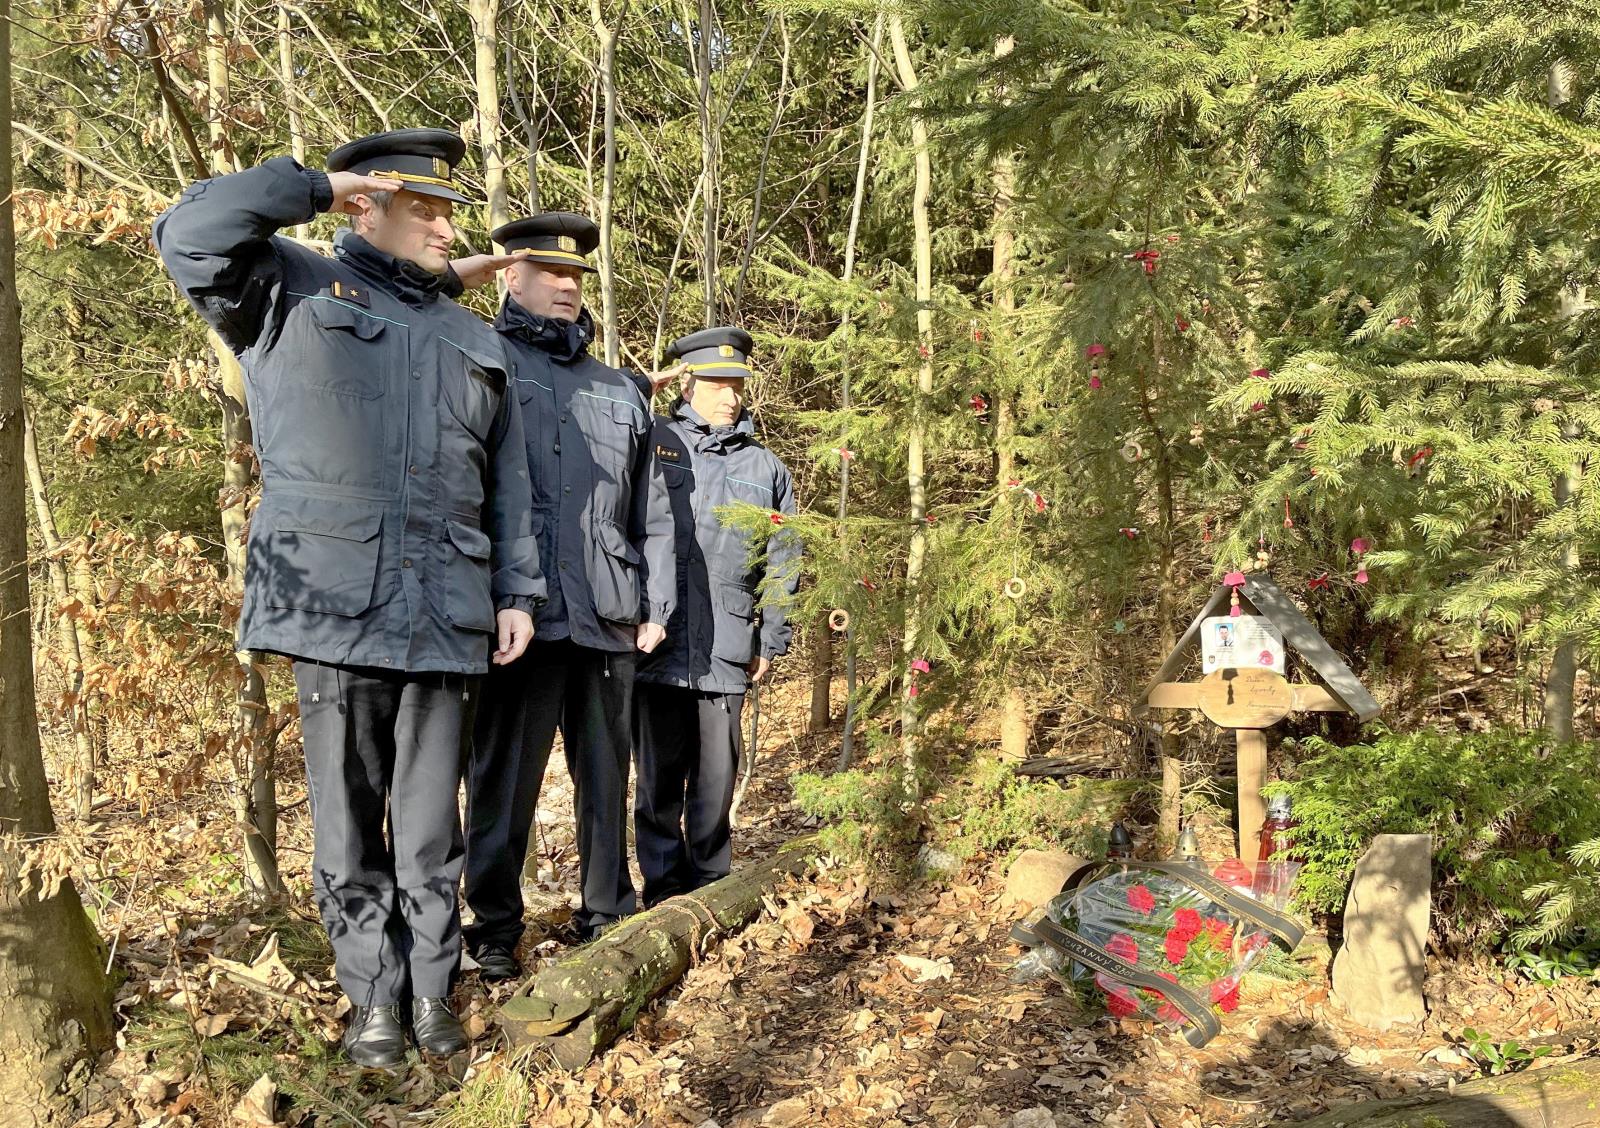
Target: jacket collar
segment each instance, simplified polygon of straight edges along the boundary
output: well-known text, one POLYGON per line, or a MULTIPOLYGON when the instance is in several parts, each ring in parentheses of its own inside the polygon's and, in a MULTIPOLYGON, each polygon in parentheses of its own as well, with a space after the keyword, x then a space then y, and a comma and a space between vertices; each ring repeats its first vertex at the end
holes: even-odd
POLYGON ((587 309, 581 309, 576 322, 531 313, 507 295, 494 323, 495 328, 549 354, 551 358, 561 363, 568 363, 585 352, 594 334, 594 322, 587 309))
POLYGON ((440 294, 447 278, 446 274, 435 275, 414 263, 396 257, 378 249, 351 229, 345 227, 336 234, 334 242, 335 255, 369 280, 410 305, 422 305, 432 301, 440 294))
POLYGON ((742 408, 738 419, 730 426, 713 427, 681 397, 672 406, 672 417, 685 425, 695 436, 696 450, 704 450, 712 446, 737 447, 753 441, 754 435, 753 421, 747 409, 742 408))

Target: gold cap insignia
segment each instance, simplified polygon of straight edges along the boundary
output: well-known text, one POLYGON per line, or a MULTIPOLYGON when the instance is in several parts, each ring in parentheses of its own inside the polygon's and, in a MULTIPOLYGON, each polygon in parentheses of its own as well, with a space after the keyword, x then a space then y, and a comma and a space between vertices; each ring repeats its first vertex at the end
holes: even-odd
POLYGON ((433 158, 433 171, 435 176, 442 178, 448 178, 450 174, 450 167, 447 161, 441 158, 433 158))
POLYGON ((560 250, 569 253, 577 253, 577 243, 575 237, 568 235, 561 235, 557 237, 557 245, 560 250))
POLYGON ((732 357, 736 355, 735 350, 731 345, 724 344, 719 347, 719 355, 726 357, 732 357))

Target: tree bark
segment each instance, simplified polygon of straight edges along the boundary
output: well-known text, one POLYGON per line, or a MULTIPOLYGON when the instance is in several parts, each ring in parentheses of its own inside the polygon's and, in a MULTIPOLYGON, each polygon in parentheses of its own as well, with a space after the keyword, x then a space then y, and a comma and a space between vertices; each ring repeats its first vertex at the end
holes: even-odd
MULTIPOLYGON (((241 671, 236 712, 238 740, 234 761, 235 781, 234 797, 235 813, 244 841, 247 880, 258 892, 275 897, 283 892, 277 859, 277 812, 275 762, 275 734, 268 732, 265 682, 262 672, 265 655, 251 651, 236 652, 241 671)), ((227 500, 221 516, 229 585, 236 598, 242 599, 246 564, 247 500, 255 484, 252 454, 253 432, 246 405, 242 368, 234 355, 213 332, 208 336, 220 366, 224 448, 224 495, 227 500)))
POLYGON ((734 932, 760 911, 763 896, 785 878, 808 870, 817 838, 812 834, 788 843, 770 858, 740 870, 689 895, 676 897, 629 919, 598 940, 534 974, 506 1002, 495 1018, 514 1045, 541 1047, 568 1070, 577 1070, 632 1026, 638 1012, 682 977, 711 934, 734 932))
POLYGON ((831 723, 830 695, 832 670, 832 632, 828 622, 828 612, 821 612, 812 620, 810 654, 810 697, 806 732, 811 733, 825 731, 831 723))
MULTIPOLYGON (((522 101, 516 79, 516 63, 511 44, 507 42, 505 57, 508 92, 512 105, 523 126, 526 147, 527 193, 529 214, 541 212, 539 178, 539 154, 542 144, 543 124, 535 121, 522 101)), ((538 57, 536 49, 529 52, 532 67, 534 87, 538 84, 538 57)))
MULTIPOLYGON (((1010 321, 1016 310, 1015 222, 1013 208, 1015 173, 1012 157, 1007 153, 996 158, 992 179, 995 196, 993 224, 993 261, 995 322, 990 343, 993 350, 1009 349, 1011 337, 1010 321)), ((1018 764, 1026 758, 1032 722, 1025 691, 1009 662, 1002 678, 1000 755, 1006 760, 1018 764)), ((997 496, 1004 499, 1014 496, 1005 490, 1005 484, 1015 478, 1015 442, 1014 401, 1007 374, 1005 383, 995 389, 994 441, 997 496)), ((996 40, 995 57, 1005 57, 1014 49, 1014 38, 1008 35, 996 40)))
MULTIPOLYGON (((1158 392, 1153 392, 1141 366, 1135 369, 1140 412, 1151 439, 1159 509, 1155 535, 1160 558, 1156 600, 1159 651, 1165 658, 1177 645, 1175 592, 1177 583, 1176 531, 1176 496, 1170 450, 1153 405, 1158 392)), ((1162 842, 1169 846, 1175 843, 1181 832, 1183 768, 1181 744, 1172 724, 1162 724, 1160 742, 1162 782, 1157 832, 1162 842)), ((1150 306, 1151 356, 1157 391, 1164 376, 1164 336, 1156 305, 1150 306)), ((1241 843, 1241 856, 1253 862, 1255 854, 1245 854, 1241 843)))
MULTIPOLYGON (((296 79, 293 64, 293 49, 289 8, 281 5, 278 9, 278 33, 277 38, 280 79, 283 88, 292 157, 303 166, 306 158, 304 131, 299 105, 299 85, 296 79)), ((309 238, 310 224, 300 224, 295 226, 295 238, 303 240, 309 238)))
MULTIPOLYGON (((69 876, 47 884, 20 877, 31 849, 48 844, 55 831, 38 735, 34 686, 25 505, 23 371, 12 208, 0 209, 0 999, 0 1106, 16 1128, 66 1125, 76 1117, 75 1099, 94 1056, 111 1043, 110 986, 103 972, 103 953, 69 876)), ((12 193, 10 2, 0 0, 0 161, 0 199, 12 193)))
MULTIPOLYGON (((1542 695, 1544 727, 1554 742, 1569 743, 1575 739, 1576 683, 1579 665, 1577 640, 1570 639, 1559 644, 1553 652, 1542 695)), ((1555 500, 1558 507, 1567 507, 1574 504, 1573 497, 1581 486, 1582 465, 1575 462, 1555 483, 1555 500)), ((1576 575, 1581 563, 1576 543, 1569 543, 1561 552, 1561 569, 1571 575, 1576 575)), ((1569 438, 1577 438, 1576 427, 1570 424, 1564 429, 1569 438)))
MULTIPOLYGON (((267 730, 267 706, 261 654, 242 650, 237 656, 242 671, 236 706, 235 813, 244 839, 246 880, 259 892, 274 897, 283 893, 277 862, 277 815, 274 741, 267 730)), ((236 356, 213 331, 207 336, 219 364, 224 447, 224 494, 227 500, 221 517, 230 588, 242 601, 246 560, 247 500, 255 484, 252 429, 247 410, 242 368, 236 356)), ((230 95, 225 54, 226 36, 220 0, 207 0, 207 91, 213 154, 227 160, 213 170, 221 174, 234 168, 231 147, 222 135, 230 95)))
POLYGON ((207 67, 207 121, 210 150, 208 165, 218 174, 237 170, 239 166, 228 135, 226 117, 229 109, 230 95, 226 55, 227 42, 222 0, 206 0, 204 7, 207 23, 205 58, 207 67))
MULTIPOLYGON (((1575 698, 1578 667, 1578 644, 1574 638, 1558 644, 1553 653, 1543 692, 1544 727, 1555 742, 1570 743, 1575 735, 1575 698)), ((1547 100, 1553 109, 1563 105, 1572 98, 1574 73, 1566 61, 1557 59, 1548 69, 1547 100)), ((1573 505, 1573 495, 1580 489, 1582 466, 1576 463, 1555 482, 1555 500, 1558 508, 1573 505)), ((1562 292, 1560 303, 1561 318, 1570 318, 1582 312, 1587 304, 1585 291, 1581 288, 1562 292)), ((1581 562, 1576 544, 1570 542, 1561 554, 1561 569, 1569 574, 1576 574, 1581 562)), ((1563 430, 1570 440, 1578 437, 1577 425, 1569 423, 1563 430)))
POLYGON ((474 42, 474 83, 479 140, 482 157, 489 228, 494 229, 510 221, 504 167, 500 142, 501 120, 497 65, 498 49, 497 21, 500 5, 499 0, 471 0, 469 10, 474 42))
POLYGON ((699 0, 698 39, 695 56, 698 85, 698 112, 701 135, 702 161, 703 250, 702 265, 704 291, 703 302, 703 327, 712 328, 718 321, 718 259, 719 197, 717 189, 718 163, 717 131, 714 125, 711 102, 711 40, 715 30, 712 0, 699 0))
MULTIPOLYGON (((903 638, 903 653, 908 668, 921 649, 922 575, 927 554, 925 452, 928 405, 933 393, 932 274, 932 242, 929 209, 931 186, 931 162, 926 124, 916 112, 922 105, 916 94, 919 82, 908 48, 900 16, 890 19, 890 37, 901 86, 912 95, 913 116, 911 122, 915 175, 912 204, 915 246, 915 286, 917 339, 920 358, 907 441, 907 480, 912 528, 906 567, 906 622, 903 638)), ((909 786, 915 788, 920 755, 921 711, 909 685, 902 697, 901 720, 902 759, 907 772, 909 786)))
POLYGON ((772 122, 766 134, 758 164, 756 180, 753 192, 750 222, 732 295, 732 318, 738 319, 746 282, 759 239, 759 228, 772 144, 782 122, 790 91, 790 64, 792 44, 786 21, 780 13, 777 17, 782 44, 779 82, 772 122))
POLYGON ((1592 1059, 1465 1082, 1450 1090, 1343 1106, 1307 1120, 1294 1122, 1305 1128, 1404 1128, 1425 1125, 1441 1128, 1544 1128, 1550 1124, 1568 1128, 1592 1128, 1600 1124, 1600 1060, 1592 1059))
POLYGON ((615 294, 613 235, 614 192, 617 149, 616 140, 616 110, 615 61, 617 32, 603 20, 600 0, 590 0, 591 20, 598 44, 598 64, 603 106, 602 142, 603 146, 603 176, 598 220, 599 232, 599 277, 602 301, 602 329, 606 364, 616 368, 620 363, 620 342, 615 294))
MULTIPOLYGON (((876 86, 884 19, 881 11, 876 17, 867 62, 866 97, 855 182, 841 278, 847 285, 853 278, 858 236, 867 184, 872 131, 876 104, 876 86)), ((854 627, 848 625, 844 633, 846 676, 846 697, 838 771, 848 770, 852 762, 856 696, 854 627)), ((851 309, 848 305, 841 319, 844 363, 841 378, 841 410, 847 416, 841 443, 848 446, 849 432, 848 413, 852 410, 851 389, 852 361, 850 345, 853 331, 851 309)), ((841 538, 848 536, 845 525, 848 510, 850 461, 842 458, 837 513, 841 538)), ((818 706, 814 695, 812 708, 814 714, 818 706)), ((824 685, 824 695, 830 686, 824 685)))
POLYGON ((31 412, 24 411, 24 461, 46 560, 52 595, 56 604, 54 617, 59 645, 66 664, 73 704, 71 712, 75 755, 75 811, 80 818, 87 818, 91 811, 96 775, 95 746, 91 736, 88 705, 84 692, 84 662, 79 636, 73 618, 61 610, 72 598, 66 565, 61 555, 61 541, 43 474, 31 412))

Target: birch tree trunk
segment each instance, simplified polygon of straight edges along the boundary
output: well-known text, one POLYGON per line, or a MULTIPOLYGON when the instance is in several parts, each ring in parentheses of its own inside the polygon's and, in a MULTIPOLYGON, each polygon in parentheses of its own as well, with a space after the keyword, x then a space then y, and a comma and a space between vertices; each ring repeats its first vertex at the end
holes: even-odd
POLYGON ((603 106, 603 171, 598 223, 600 236, 599 247, 599 280, 601 289, 602 323, 605 363, 614 368, 620 364, 620 340, 618 332, 614 274, 613 221, 616 158, 616 105, 615 72, 616 31, 604 22, 600 0, 590 0, 591 21, 597 39, 599 77, 603 106))
MULTIPOLYGON (((34 686, 25 508, 23 370, 12 208, 0 209, 0 829, 0 999, 0 1106, 16 1128, 65 1126, 76 1119, 75 1092, 82 1089, 85 1065, 111 1042, 110 986, 102 970, 103 953, 69 876, 48 888, 18 879, 27 849, 49 842, 55 832, 38 735, 34 686)), ((10 198, 12 188, 10 2, 0 0, 0 139, 0 198, 10 198)))
MULTIPOLYGON (((907 481, 912 529, 906 565, 906 624, 903 637, 903 653, 908 668, 921 649, 922 576, 927 552, 925 460, 925 445, 928 404, 933 392, 932 323, 932 242, 929 211, 931 187, 931 163, 926 125, 919 115, 911 118, 915 174, 912 207, 914 224, 916 323, 920 361, 907 440, 907 481)), ((910 786, 914 787, 920 760, 921 712, 908 687, 902 698, 901 721, 902 756, 910 786)), ((913 110, 920 109, 921 99, 916 96, 919 82, 906 42, 902 20, 897 16, 890 19, 890 37, 901 86, 912 95, 913 110)))

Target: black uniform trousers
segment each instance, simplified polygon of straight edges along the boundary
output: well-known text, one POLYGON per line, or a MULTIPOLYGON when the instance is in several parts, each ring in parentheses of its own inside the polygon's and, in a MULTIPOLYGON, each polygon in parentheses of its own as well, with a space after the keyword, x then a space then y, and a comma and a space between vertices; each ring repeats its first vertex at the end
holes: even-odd
POLYGON ((741 718, 745 695, 706 693, 687 688, 641 683, 636 688, 634 727, 637 771, 634 811, 636 851, 644 881, 644 899, 647 907, 678 893, 691 892, 731 872, 730 811, 742 747, 741 718))
POLYGON ((294 670, 302 722, 314 840, 313 885, 316 903, 333 947, 337 980, 355 1005, 385 1006, 412 997, 447 997, 459 967, 461 942, 458 890, 463 854, 458 795, 479 677, 457 674, 395 672, 295 661, 294 670))
POLYGON ((506 667, 492 667, 486 680, 474 732, 468 770, 465 899, 475 918, 465 931, 469 951, 491 946, 514 948, 524 929, 521 882, 531 826, 555 733, 559 725, 574 789, 583 906, 574 919, 579 928, 593 928, 635 912, 636 898, 628 868, 626 832, 630 726, 636 653, 613 653, 580 646, 568 640, 534 641, 519 660, 506 667))

